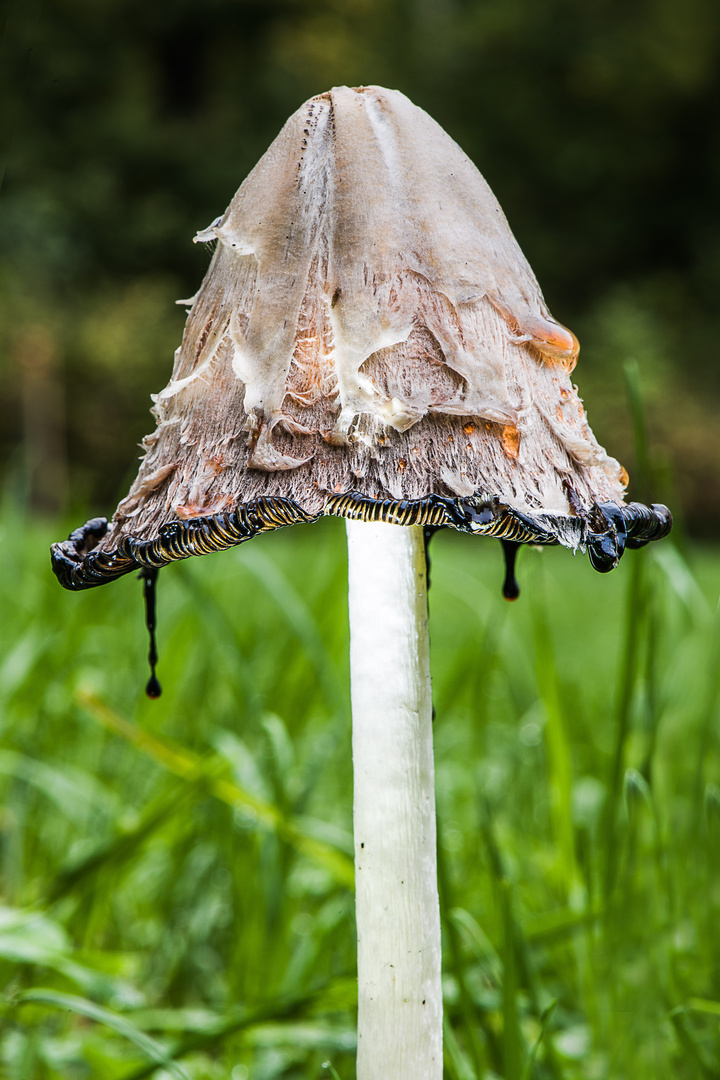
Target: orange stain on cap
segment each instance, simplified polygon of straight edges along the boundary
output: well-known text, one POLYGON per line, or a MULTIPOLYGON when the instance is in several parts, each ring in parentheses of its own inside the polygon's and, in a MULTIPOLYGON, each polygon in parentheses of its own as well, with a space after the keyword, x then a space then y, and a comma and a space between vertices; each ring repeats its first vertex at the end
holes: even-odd
POLYGON ((501 438, 503 450, 509 458, 517 459, 519 454, 520 434, 514 425, 507 425, 503 427, 501 438))

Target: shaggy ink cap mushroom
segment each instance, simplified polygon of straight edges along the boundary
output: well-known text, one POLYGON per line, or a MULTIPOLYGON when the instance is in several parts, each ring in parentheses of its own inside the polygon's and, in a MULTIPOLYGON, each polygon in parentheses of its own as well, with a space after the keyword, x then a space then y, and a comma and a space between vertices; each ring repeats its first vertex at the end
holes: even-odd
MULTIPOLYGON (((443 1078, 442 992, 426 573, 423 532, 444 526, 502 539, 509 562, 504 593, 517 595, 511 562, 519 544, 529 542, 587 550, 596 569, 611 570, 625 549, 664 535, 671 523, 667 508, 623 503, 627 474, 596 442, 570 376, 579 351, 575 337, 553 319, 496 200, 471 162, 433 120, 396 91, 337 88, 306 103, 290 120, 219 219, 197 239, 217 243, 206 278, 193 301, 171 380, 155 399, 156 431, 146 439, 140 474, 109 525, 96 518, 53 549, 54 569, 65 587, 82 590, 139 568, 144 581, 148 626, 154 627, 154 579, 158 568, 176 559, 233 546, 263 531, 332 514, 347 520, 358 988, 358 1080, 443 1078)), ((160 692, 152 678, 147 693, 160 692)))
MULTIPOLYGON (((62 585, 75 590, 96 586, 139 568, 146 575, 177 559, 230 547, 268 530, 329 515, 456 530, 501 538, 510 556, 518 543, 555 544, 587 552, 597 571, 614 569, 625 549, 665 536, 672 523, 667 507, 624 502, 627 473, 595 440, 571 375, 580 349, 574 334, 556 322, 491 190, 470 160, 437 123, 396 90, 339 87, 309 100, 290 119, 221 216, 195 240, 216 245, 208 272, 191 306, 170 382, 154 399, 157 429, 144 440, 145 454, 137 479, 109 523, 96 517, 52 549, 53 568, 62 585)), ((514 593, 511 563, 504 592, 514 593)))

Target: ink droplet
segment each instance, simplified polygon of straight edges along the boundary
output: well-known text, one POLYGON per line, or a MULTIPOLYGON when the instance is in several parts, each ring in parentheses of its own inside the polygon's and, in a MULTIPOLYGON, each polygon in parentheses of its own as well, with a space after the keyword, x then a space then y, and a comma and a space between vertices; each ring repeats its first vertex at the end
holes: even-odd
POLYGON ((506 600, 513 601, 519 597, 520 593, 520 589, 515 574, 515 566, 518 549, 520 545, 518 542, 502 539, 501 541, 505 563, 505 576, 502 588, 502 594, 506 600))
POLYGON ((143 582, 143 591, 145 606, 145 621, 149 636, 149 648, 148 657, 151 673, 145 689, 146 695, 150 698, 155 699, 161 696, 162 689, 156 675, 156 666, 158 659, 156 636, 156 584, 158 572, 157 568, 144 568, 141 572, 140 576, 143 582))
POLYGON ((162 693, 162 688, 157 678, 153 673, 147 683, 145 690, 147 696, 152 699, 160 697, 162 693))

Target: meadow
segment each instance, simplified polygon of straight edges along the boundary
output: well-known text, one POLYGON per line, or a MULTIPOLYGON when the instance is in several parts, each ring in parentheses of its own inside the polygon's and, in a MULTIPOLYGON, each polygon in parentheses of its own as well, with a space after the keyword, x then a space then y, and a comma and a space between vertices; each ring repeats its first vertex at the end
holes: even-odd
MULTIPOLYGON (((0 1074, 8 1080, 317 1080, 354 1078, 355 978, 346 563, 343 524, 334 519, 261 537, 233 551, 180 563, 161 571, 158 584, 161 699, 149 701, 141 583, 131 578, 76 596, 62 591, 49 571, 48 543, 67 534, 69 523, 37 522, 7 504, 0 519, 0 1074)), ((445 1072, 448 1080, 693 1080, 720 1076, 720 758, 718 704, 720 559, 717 551, 670 540, 627 554, 617 571, 603 577, 562 549, 524 549, 519 556, 520 600, 503 601, 500 544, 443 532, 433 539, 430 596, 445 1003, 445 1072)))

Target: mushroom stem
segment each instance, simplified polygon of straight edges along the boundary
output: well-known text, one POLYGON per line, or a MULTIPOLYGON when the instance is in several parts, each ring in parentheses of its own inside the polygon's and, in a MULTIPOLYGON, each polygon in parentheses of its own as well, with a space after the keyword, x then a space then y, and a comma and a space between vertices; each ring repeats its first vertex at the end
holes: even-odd
POLYGON ((355 862, 359 992, 357 1078, 363 1080, 391 1077, 396 1080, 442 1080, 442 1010, 440 921, 437 882, 436 833, 425 547, 422 528, 348 520, 350 646, 353 728, 355 862))

